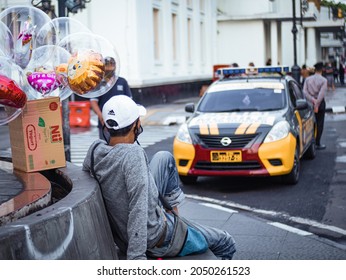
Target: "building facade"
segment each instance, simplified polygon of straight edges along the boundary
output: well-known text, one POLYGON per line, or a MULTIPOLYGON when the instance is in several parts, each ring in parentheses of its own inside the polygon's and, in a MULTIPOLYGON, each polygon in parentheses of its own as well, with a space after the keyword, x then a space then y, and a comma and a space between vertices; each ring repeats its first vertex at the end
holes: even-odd
MULTIPOLYGON (((293 1, 289 0, 127 0, 92 0, 85 3, 85 8, 75 13, 66 13, 66 15, 81 22, 93 32, 106 38, 116 47, 120 60, 120 75, 127 79, 132 89, 135 99, 145 105, 166 102, 183 97, 198 96, 200 87, 211 82, 213 65, 237 63, 241 66, 247 66, 249 62, 263 66, 270 57, 273 65, 278 64, 292 66, 296 58, 298 66, 305 64, 311 66, 317 61, 321 60, 325 61, 333 56, 340 57, 343 53, 342 40, 335 35, 344 32, 344 20, 332 18, 329 11, 325 8, 320 7, 320 0, 295 0, 296 31, 296 55, 294 55, 294 43, 292 31, 293 23, 293 1)), ((0 0, 1 9, 14 5, 31 5, 37 3, 42 5, 43 1, 19 0, 0 0)), ((55 13, 59 17, 59 4, 74 1, 52 0, 48 1, 55 13)))
POLYGON ((293 12, 293 1, 289 0, 248 0, 244 1, 230 0, 218 0, 218 31, 217 54, 217 63, 221 64, 227 62, 231 63, 236 62, 240 65, 246 66, 251 61, 258 65, 264 65, 270 57, 273 65, 280 64, 290 66, 294 65, 294 42, 292 34, 294 14, 296 19, 296 59, 299 66, 305 65, 312 66, 318 61, 326 61, 330 59, 329 52, 335 53, 335 57, 343 54, 342 38, 336 38, 338 33, 344 33, 344 19, 339 19, 333 18, 331 11, 324 7, 319 6, 321 1, 313 0, 308 1, 300 0, 295 0, 295 9, 293 12))

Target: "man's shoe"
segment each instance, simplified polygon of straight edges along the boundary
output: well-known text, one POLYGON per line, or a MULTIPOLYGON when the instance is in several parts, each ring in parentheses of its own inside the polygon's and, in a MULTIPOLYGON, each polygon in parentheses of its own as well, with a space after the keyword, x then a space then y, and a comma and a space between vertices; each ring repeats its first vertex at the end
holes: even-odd
POLYGON ((317 150, 321 150, 326 149, 326 145, 322 144, 318 145, 316 145, 316 148, 317 150))

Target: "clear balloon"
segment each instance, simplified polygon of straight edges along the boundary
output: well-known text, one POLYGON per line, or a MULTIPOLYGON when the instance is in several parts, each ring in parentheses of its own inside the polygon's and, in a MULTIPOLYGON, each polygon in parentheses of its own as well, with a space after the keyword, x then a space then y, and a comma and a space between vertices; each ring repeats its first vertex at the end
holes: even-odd
POLYGON ((80 32, 87 32, 85 33, 91 32, 87 27, 80 22, 72 18, 66 17, 60 17, 54 19, 47 23, 37 32, 36 41, 36 46, 51 45, 55 45, 61 41, 64 38, 69 35, 80 32))
POLYGON ((0 13, 0 21, 6 25, 10 31, 12 35, 13 39, 13 58, 15 62, 19 66, 24 69, 28 64, 30 60, 32 55, 32 51, 35 47, 35 41, 36 33, 40 28, 51 20, 48 15, 39 9, 31 6, 13 6, 6 9, 0 13))
POLYGON ((15 118, 20 114, 28 99, 27 93, 27 83, 24 77, 23 70, 18 66, 8 57, 0 56, 0 125, 6 124, 15 118))
POLYGON ((13 58, 13 38, 11 33, 7 26, 2 22, 0 20, 0 55, 5 56, 11 58, 13 58))
POLYGON ((29 94, 36 99, 38 99, 50 96, 59 96, 61 101, 67 98, 72 94, 72 92, 68 85, 65 71, 61 72, 56 66, 61 64, 69 59, 70 55, 65 49, 54 45, 44 45, 46 46, 37 47, 32 54, 32 59, 24 71, 29 85, 29 94))
POLYGON ((103 37, 92 33, 81 32, 69 35, 62 39, 58 44, 58 46, 66 50, 71 54, 70 58, 66 61, 67 68, 66 73, 68 84, 71 90, 78 95, 87 98, 97 97, 102 95, 109 91, 114 85, 119 75, 120 67, 119 57, 115 48, 110 42, 103 37))

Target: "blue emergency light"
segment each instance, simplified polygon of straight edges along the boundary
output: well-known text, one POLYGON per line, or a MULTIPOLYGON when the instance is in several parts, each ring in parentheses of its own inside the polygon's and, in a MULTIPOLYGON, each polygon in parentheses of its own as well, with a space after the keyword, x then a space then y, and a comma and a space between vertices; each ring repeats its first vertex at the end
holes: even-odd
POLYGON ((285 66, 265 66, 261 67, 253 67, 241 68, 237 67, 229 68, 222 68, 217 70, 217 74, 222 77, 226 77, 244 75, 244 74, 248 75, 269 74, 285 74, 289 71, 289 67, 285 66))
POLYGON ((256 69, 258 69, 258 73, 285 73, 289 71, 289 67, 275 66, 267 66, 265 67, 260 67, 256 69))
POLYGON ((245 74, 246 73, 246 69, 244 68, 224 68, 216 70, 218 71, 218 75, 222 75, 226 76, 233 75, 245 74))

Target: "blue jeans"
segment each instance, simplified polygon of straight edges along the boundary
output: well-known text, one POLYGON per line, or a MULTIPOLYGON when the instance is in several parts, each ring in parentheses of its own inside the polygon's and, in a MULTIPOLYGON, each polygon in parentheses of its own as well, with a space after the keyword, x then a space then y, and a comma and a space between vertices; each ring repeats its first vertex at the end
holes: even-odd
MULTIPOLYGON (((166 199, 172 207, 179 205, 183 200, 185 196, 180 187, 180 182, 174 158, 171 153, 162 151, 155 154, 150 163, 150 168, 159 191, 166 199)), ((231 235, 226 231, 211 227, 202 225, 188 220, 189 225, 200 231, 206 238, 209 248, 214 254, 217 257, 221 259, 232 259, 233 255, 236 251, 235 246, 235 242, 231 235)), ((165 239, 161 248, 157 248, 158 251, 164 251, 167 247, 172 237, 174 225, 174 219, 173 215, 169 213, 165 213, 167 218, 167 225, 168 225, 165 239)))

